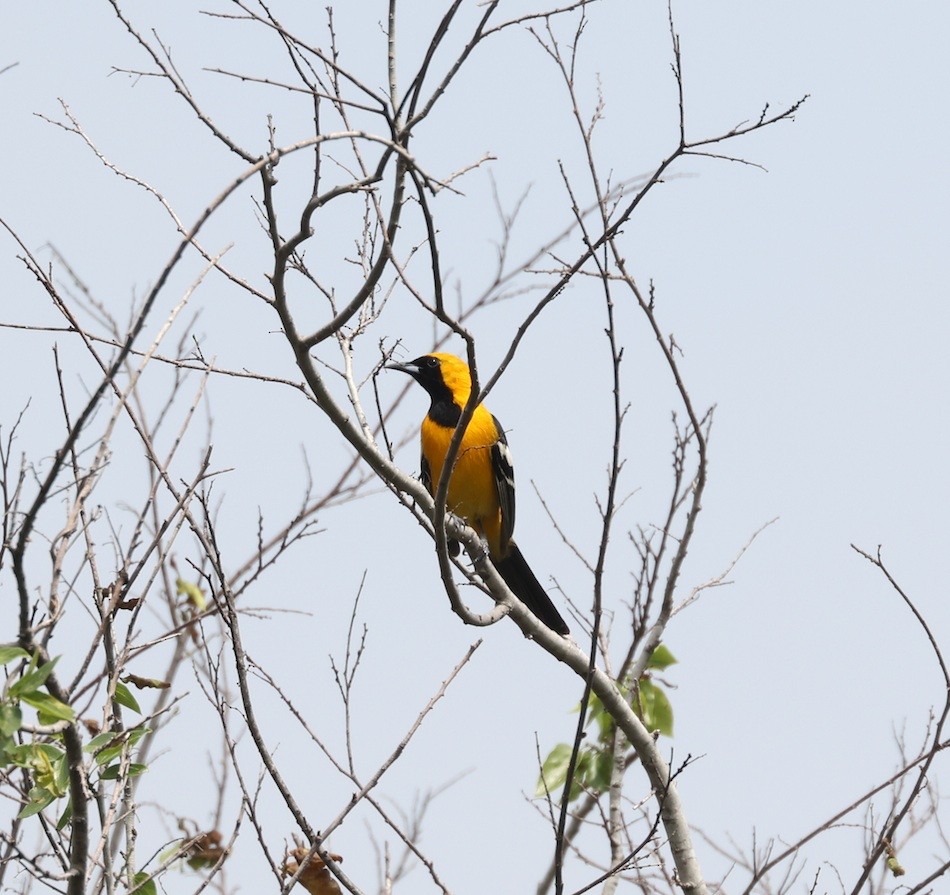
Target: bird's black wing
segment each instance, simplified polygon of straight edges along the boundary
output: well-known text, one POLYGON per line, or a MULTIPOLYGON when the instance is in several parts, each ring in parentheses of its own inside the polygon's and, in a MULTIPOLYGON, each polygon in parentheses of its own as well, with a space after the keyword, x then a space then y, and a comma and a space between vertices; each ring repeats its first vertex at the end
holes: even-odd
POLYGON ((433 494, 433 484, 431 478, 431 470, 427 459, 424 453, 422 453, 420 461, 420 478, 421 482, 430 494, 433 494))
POLYGON ((491 447, 491 463, 501 509, 501 550, 505 550, 513 534, 515 521, 515 487, 513 461, 505 433, 498 419, 492 416, 499 438, 491 447))

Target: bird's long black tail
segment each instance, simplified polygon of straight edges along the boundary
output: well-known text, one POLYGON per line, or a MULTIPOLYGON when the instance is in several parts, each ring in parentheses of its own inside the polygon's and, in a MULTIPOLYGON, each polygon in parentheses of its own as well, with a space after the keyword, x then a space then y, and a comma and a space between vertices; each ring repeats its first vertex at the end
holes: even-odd
POLYGON ((567 635, 569 630, 565 622, 555 607, 547 593, 539 582, 516 545, 511 542, 509 554, 504 558, 494 562, 495 567, 509 588, 539 620, 560 635, 567 635))

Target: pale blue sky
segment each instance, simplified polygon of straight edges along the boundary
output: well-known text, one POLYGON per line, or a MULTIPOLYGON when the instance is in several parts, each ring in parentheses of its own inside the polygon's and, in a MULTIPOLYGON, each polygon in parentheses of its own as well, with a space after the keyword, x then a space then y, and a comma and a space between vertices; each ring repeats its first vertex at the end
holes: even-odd
MULTIPOLYGON (((668 673, 676 717, 673 760, 703 756, 679 782, 691 821, 715 839, 796 838, 888 774, 899 761, 892 730, 905 726, 912 749, 942 696, 938 668, 917 625, 877 573, 848 546, 878 546, 943 643, 949 642, 948 581, 948 278, 947 67, 950 13, 943 4, 680 2, 673 9, 682 42, 688 133, 710 135, 811 94, 796 118, 729 148, 769 170, 701 158, 681 162, 626 229, 626 257, 641 282, 655 281, 660 322, 684 350, 683 369, 698 404, 716 403, 707 497, 681 587, 684 592, 721 571, 759 526, 777 516, 722 587, 673 620, 665 640, 681 662, 668 673)), ((371 633, 355 709, 360 765, 369 774, 479 633, 484 644, 380 790, 407 807, 415 792, 472 771, 434 805, 422 842, 454 892, 527 891, 540 876, 551 846, 543 820, 523 799, 535 783, 535 736, 543 752, 571 735, 580 684, 506 623, 482 633, 467 629, 448 610, 429 543, 385 491, 321 518, 327 530, 261 583, 251 604, 312 612, 245 621, 247 647, 338 746, 339 715, 326 655, 340 653, 351 601, 366 571, 360 617, 371 633)), ((42 259, 52 242, 118 317, 153 283, 177 239, 154 200, 105 171, 81 142, 35 116, 61 117, 61 96, 109 159, 157 187, 188 222, 240 171, 164 84, 109 72, 149 65, 105 2, 6 4, 0 21, 0 84, 1 216, 42 259)), ((492 396, 491 407, 508 429, 520 476, 519 541, 539 575, 586 601, 587 578, 548 523, 530 487, 532 480, 582 549, 594 550, 597 520, 592 494, 602 489, 608 453, 602 305, 596 292, 576 285, 544 314, 492 396)), ((443 175, 489 152, 502 203, 509 207, 531 186, 514 240, 516 258, 560 230, 570 214, 556 161, 579 170, 580 148, 553 68, 530 36, 518 29, 480 54, 412 146, 443 175)), ((221 483, 231 555, 242 560, 254 542, 258 506, 274 521, 291 510, 304 480, 302 444, 318 473, 344 455, 326 423, 287 390, 214 380, 210 389, 217 466, 235 468, 221 483)), ((607 106, 598 137, 604 163, 620 178, 648 171, 674 147, 676 112, 665 4, 594 4, 581 53, 578 84, 590 104, 599 74, 607 106)), ((156 28, 213 117, 257 153, 266 147, 266 113, 273 113, 283 145, 309 134, 304 101, 201 71, 212 66, 289 77, 278 47, 248 26, 200 17, 199 4, 134 2, 126 8, 140 29, 156 28)), ((613 606, 627 586, 624 529, 660 521, 668 484, 671 389, 641 318, 622 307, 629 449, 622 490, 631 492, 614 545, 613 606)), ((226 365, 293 375, 271 314, 213 277, 196 294, 204 352, 226 365)), ((32 395, 22 446, 43 457, 58 443, 49 337, 0 329, 4 378, 0 422, 5 428, 32 395)), ((439 198, 444 269, 471 296, 488 278, 498 233, 485 168, 459 183, 466 196, 439 198)), ((160 756, 145 782, 157 800, 172 788, 173 811, 205 822, 211 809, 201 726, 211 721, 194 686, 173 731, 197 744, 192 757, 160 756)), ((337 813, 351 792, 314 754, 268 696, 262 705, 276 753, 317 827, 337 813)), ((338 11, 342 57, 375 87, 384 84, 383 3, 338 11)), ((266 262, 246 189, 210 225, 205 239, 260 282, 266 262)), ((4 322, 56 322, 6 237, 0 251, 4 322)), ((348 871, 370 891, 375 883, 365 817, 378 838, 386 835, 372 815, 360 814, 332 837, 348 871)), ((520 308, 508 302, 479 317, 474 325, 484 371, 501 358, 520 308)), ((399 294, 378 334, 403 340, 410 357, 429 348, 431 327, 399 294)), ((853 880, 858 836, 852 831, 810 846, 807 879, 825 861, 853 880)), ((270 884, 247 830, 227 870, 245 893, 270 884)), ((412 56, 437 18, 405 4, 399 30, 401 49, 412 56)), ((329 266, 350 249, 351 231, 344 222, 309 249, 329 266)), ((155 327, 200 267, 193 259, 171 284, 152 323, 155 327)), ((264 799, 275 850, 292 829, 269 793, 264 799)), ((93 370, 60 336, 77 396, 93 370)), ((413 427, 426 407, 420 392, 398 411, 397 430, 413 427)), ((902 858, 917 877, 937 846, 929 841, 902 858)), ((711 881, 728 865, 702 843, 699 857, 711 881)), ((323 43, 322 5, 298 16, 323 43)), ((302 157, 283 163, 281 176, 305 175, 302 157)), ((400 892, 432 890, 419 870, 400 892)), ((168 876, 168 892, 188 892, 194 880, 168 876)), ((414 442, 398 458, 407 470, 418 466, 414 442)), ((404 384, 384 377, 384 399, 404 384)), ((364 369, 376 358, 369 337, 364 369)), ((588 879, 574 866, 570 883, 588 879)))

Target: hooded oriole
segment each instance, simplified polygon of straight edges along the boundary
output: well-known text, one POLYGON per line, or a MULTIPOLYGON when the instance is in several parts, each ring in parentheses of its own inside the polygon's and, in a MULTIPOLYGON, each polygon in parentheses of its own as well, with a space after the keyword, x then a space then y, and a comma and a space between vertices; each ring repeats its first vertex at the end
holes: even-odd
MULTIPOLYGON (((545 624, 559 634, 566 635, 569 629, 533 573, 512 538, 515 518, 515 496, 513 466, 504 431, 496 418, 481 404, 476 407, 462 438, 448 486, 446 507, 485 537, 493 564, 512 592, 545 624)), ((454 355, 438 353, 420 357, 406 364, 391 364, 390 368, 410 374, 430 394, 431 406, 421 425, 421 478, 428 490, 434 495, 453 434, 471 393, 472 382, 468 364, 454 355)))

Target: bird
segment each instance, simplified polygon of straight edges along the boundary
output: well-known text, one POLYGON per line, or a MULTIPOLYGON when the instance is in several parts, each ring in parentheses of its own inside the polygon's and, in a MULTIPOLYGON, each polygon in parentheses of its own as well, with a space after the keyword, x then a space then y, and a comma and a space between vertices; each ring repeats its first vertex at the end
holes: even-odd
MULTIPOLYGON (((512 536, 515 522, 515 490, 513 464, 504 428, 482 403, 475 409, 462 437, 448 485, 446 508, 464 521, 485 539, 493 565, 509 588, 543 624, 562 636, 570 633, 568 627, 528 564, 512 536)), ((429 409, 421 424, 421 481, 433 497, 438 485, 447 453, 462 412, 471 395, 472 381, 469 365, 456 355, 433 352, 406 363, 390 363, 388 367, 408 374, 426 390, 431 400, 429 409)))

